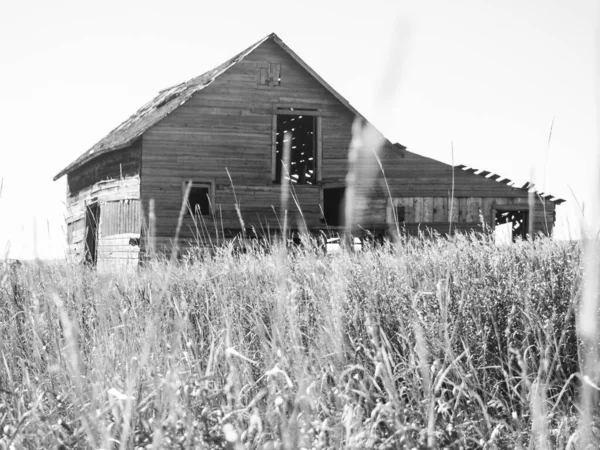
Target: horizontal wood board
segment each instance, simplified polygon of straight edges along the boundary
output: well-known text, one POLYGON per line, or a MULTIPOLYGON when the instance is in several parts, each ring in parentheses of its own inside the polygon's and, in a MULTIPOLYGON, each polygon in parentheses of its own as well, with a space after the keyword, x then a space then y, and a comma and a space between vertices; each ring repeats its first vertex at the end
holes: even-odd
POLYGON ((100 251, 107 236, 128 232, 140 234, 141 208, 140 196, 141 142, 137 142, 134 146, 128 148, 102 155, 68 174, 67 212, 65 217, 67 224, 68 257, 73 260, 80 261, 84 258, 86 230, 86 205, 96 202, 99 206, 98 250, 98 262, 110 257, 107 253, 100 251))

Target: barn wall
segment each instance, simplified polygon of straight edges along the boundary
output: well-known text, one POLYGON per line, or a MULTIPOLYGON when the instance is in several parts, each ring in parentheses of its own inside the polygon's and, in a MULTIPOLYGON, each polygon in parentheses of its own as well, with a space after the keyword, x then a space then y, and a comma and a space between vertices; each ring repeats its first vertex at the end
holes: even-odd
POLYGON ((135 240, 140 238, 141 220, 140 183, 141 141, 131 147, 106 154, 94 159, 76 170, 68 174, 67 217, 68 256, 75 261, 83 261, 85 253, 86 229, 86 205, 96 203, 99 207, 99 214, 97 226, 97 260, 99 267, 107 265, 109 261, 114 261, 116 265, 128 265, 133 263, 133 253, 139 252, 139 247, 130 245, 130 238, 135 239, 131 243, 138 244, 135 240), (114 236, 121 235, 127 233, 127 242, 115 240, 114 236))
MULTIPOLYGON (((386 217, 388 223, 395 229, 395 219, 393 215, 392 203, 396 207, 404 207, 405 221, 403 225, 408 232, 413 234, 419 230, 432 229, 444 235, 451 230, 458 231, 483 231, 483 224, 493 230, 495 224, 495 215, 496 209, 519 207, 524 210, 529 210, 528 198, 510 197, 455 197, 451 200, 447 197, 397 197, 387 204, 386 217)), ((554 225, 555 207, 550 201, 543 202, 536 198, 533 214, 534 233, 551 234, 554 225)))
MULTIPOLYGON (((494 202, 510 204, 528 204, 528 191, 521 189, 515 188, 498 181, 471 173, 430 158, 425 157, 408 151, 403 151, 401 157, 390 146, 383 150, 381 158, 385 169, 385 175, 393 198, 421 198, 430 199, 434 197, 445 199, 446 205, 452 191, 461 204, 455 211, 465 211, 466 207, 460 208, 471 199, 476 198, 480 199, 482 213, 486 224, 493 226, 493 212, 491 206, 494 202)), ((547 200, 543 201, 536 197, 535 204, 534 231, 550 234, 553 230, 555 205, 547 200)), ((447 219, 444 225, 430 224, 435 228, 449 229, 447 219)), ((467 223, 460 220, 456 223, 467 223)))
POLYGON ((140 233, 125 233, 114 235, 104 236, 99 239, 98 254, 98 262, 97 264, 98 270, 111 270, 137 267, 139 263, 139 256, 140 248, 139 244, 132 246, 132 240, 139 241, 140 233))
POLYGON ((388 147, 383 153, 381 158, 385 169, 385 175, 391 189, 393 197, 437 196, 448 197, 452 189, 452 180, 454 171, 454 196, 459 197, 469 197, 475 194, 479 197, 527 198, 528 193, 523 190, 511 187, 505 184, 455 168, 445 163, 404 150, 399 158, 397 152, 388 147))
MULTIPOLYGON (((348 160, 353 114, 273 41, 267 41, 246 57, 144 134, 141 193, 144 210, 148 211, 150 198, 155 201, 157 248, 169 247, 175 235, 181 208, 184 180, 214 184, 213 203, 213 216, 204 216, 194 222, 188 213, 183 217, 180 235, 183 241, 217 239, 215 235, 228 237, 242 228, 254 227, 259 230, 278 229, 283 219, 281 187, 271 182, 273 116, 275 107, 318 108, 321 119, 322 153, 322 187, 344 186, 349 165, 348 160), (273 65, 280 65, 281 84, 277 86, 260 85, 261 75, 273 65)), ((409 197, 448 197, 452 186, 452 168, 448 165, 407 151, 401 152, 387 143, 380 155, 392 198, 409 197)), ((357 194, 352 203, 357 211, 357 220, 361 226, 369 228, 386 228, 389 193, 372 154, 367 150, 358 154, 355 161, 357 194)), ((527 201, 527 192, 455 169, 455 196, 459 198, 477 197, 510 201, 527 201)), ((295 186, 294 193, 303 215, 290 197, 288 208, 289 222, 293 228, 325 228, 321 212, 322 194, 318 186, 295 186)), ((536 230, 546 230, 546 222, 553 223, 553 205, 547 203, 548 215, 536 218, 536 230)), ((484 216, 491 217, 491 211, 483 200, 484 216)), ((447 227, 447 219, 440 228, 447 227)), ((539 210, 544 210, 538 201, 539 210)))
MULTIPOLYGON (((268 41, 160 122, 145 133, 142 172, 142 195, 145 209, 150 199, 154 199, 157 221, 158 244, 168 244, 175 234, 182 198, 182 183, 187 180, 215 182, 214 198, 216 218, 204 217, 214 236, 215 222, 219 230, 238 230, 242 228, 235 206, 237 197, 245 228, 278 228, 284 214, 280 206, 281 186, 271 183, 273 111, 275 107, 318 108, 321 115, 322 147, 322 180, 324 184, 343 182, 347 165, 347 150, 351 135, 352 113, 345 107, 275 43, 268 41), (261 69, 269 68, 269 63, 281 65, 281 86, 267 86, 259 84, 261 69)), ((311 228, 324 226, 319 207, 320 195, 319 186, 295 186, 295 192, 307 226, 311 228)), ((192 239, 196 234, 194 222, 187 216, 183 222, 181 233, 183 239, 192 239)), ((293 228, 304 222, 290 197, 289 216, 293 228)))

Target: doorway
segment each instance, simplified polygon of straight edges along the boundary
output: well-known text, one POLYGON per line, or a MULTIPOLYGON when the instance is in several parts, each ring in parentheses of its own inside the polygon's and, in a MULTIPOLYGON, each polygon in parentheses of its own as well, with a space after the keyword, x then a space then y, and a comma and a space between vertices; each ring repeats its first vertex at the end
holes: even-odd
POLYGON ((344 225, 344 207, 345 187, 337 187, 333 188, 325 188, 323 191, 323 204, 325 220, 328 226, 339 227, 344 225))
POLYGON ((98 227, 99 222, 100 208, 97 202, 86 205, 85 227, 85 247, 84 262, 90 265, 95 266, 97 262, 98 227))

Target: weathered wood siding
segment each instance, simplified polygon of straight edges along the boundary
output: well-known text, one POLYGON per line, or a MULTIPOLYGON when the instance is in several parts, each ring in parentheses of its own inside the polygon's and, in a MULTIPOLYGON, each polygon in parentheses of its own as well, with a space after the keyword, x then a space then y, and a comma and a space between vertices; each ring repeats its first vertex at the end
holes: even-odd
POLYGON ((106 154, 92 160, 68 175, 67 213, 66 220, 67 224, 68 256, 75 261, 80 261, 84 258, 86 233, 86 205, 97 203, 99 207, 97 258, 98 266, 105 265, 108 260, 126 260, 128 263, 134 259, 132 252, 136 251, 129 243, 129 237, 139 238, 141 229, 140 196, 140 184, 141 140, 131 147, 106 154), (114 237, 128 232, 127 242, 116 244, 114 237))
MULTIPOLYGON (((149 200, 154 199, 157 249, 170 246, 176 231, 181 208, 184 181, 214 183, 213 217, 204 216, 196 224, 188 214, 183 218, 180 234, 182 241, 211 238, 241 229, 253 227, 259 230, 279 229, 284 213, 281 204, 281 186, 272 184, 272 152, 274 112, 277 107, 319 109, 322 148, 320 181, 323 188, 343 186, 346 180, 349 164, 348 151, 354 114, 274 42, 267 41, 144 134, 143 140, 141 196, 144 210, 148 212, 149 200), (274 86, 261 84, 261 76, 276 66, 281 78, 280 85, 274 86)), ((392 198, 411 197, 423 198, 423 204, 416 205, 419 223, 434 225, 441 230, 448 227, 448 219, 444 212, 452 185, 452 169, 449 165, 406 151, 402 152, 388 143, 380 154, 392 198)), ((389 194, 373 155, 366 149, 356 157, 353 167, 357 168, 356 196, 352 203, 357 212, 356 217, 361 226, 381 229, 389 225, 388 216, 389 194)), ((469 227, 461 224, 475 224, 478 219, 467 204, 469 198, 481 199, 483 215, 489 224, 492 220, 491 204, 498 199, 515 202, 527 202, 527 192, 455 169, 455 193, 457 205, 454 209, 456 229, 469 227)), ((302 229, 305 224, 309 229, 324 228, 320 203, 323 197, 319 186, 294 186, 293 194, 302 211, 302 216, 291 196, 287 208, 290 227, 302 229)), ((545 232, 552 229, 554 206, 547 202, 545 217, 543 205, 538 201, 535 219, 535 230, 545 232)))
POLYGON ((400 152, 390 147, 386 147, 382 153, 381 159, 385 169, 385 174, 391 189, 393 197, 412 197, 416 196, 425 197, 448 197, 452 189, 452 175, 454 171, 454 197, 490 197, 527 198, 528 194, 526 191, 508 186, 500 182, 470 173, 457 168, 453 170, 452 166, 430 158, 416 154, 406 150, 400 152))
MULTIPOLYGON (((496 210, 505 207, 519 207, 524 210, 529 210, 528 198, 518 197, 456 197, 451 200, 449 197, 395 197, 392 202, 388 202, 386 216, 388 222, 395 229, 395 220, 392 205, 396 208, 404 207, 404 223, 400 224, 407 232, 412 233, 429 229, 445 234, 451 231, 483 231, 484 226, 494 229, 496 210)), ((547 201, 543 203, 538 198, 535 203, 533 222, 535 233, 540 232, 550 234, 553 228, 555 211, 554 204, 547 201)))
MULTIPOLYGON (((155 201, 158 245, 168 244, 175 234, 182 198, 182 184, 184 180, 215 182, 215 219, 219 230, 242 229, 235 207, 234 188, 245 228, 278 228, 284 214, 280 206, 281 186, 273 184, 271 180, 273 114, 276 107, 317 108, 321 114, 322 146, 322 180, 324 184, 343 181, 346 175, 347 153, 353 114, 274 42, 268 41, 144 134, 143 140, 142 195, 145 211, 151 198, 155 201), (281 82, 279 86, 260 85, 260 69, 268 69, 270 64, 280 64, 281 82)), ((309 228, 324 226, 321 220, 319 186, 295 186, 295 194, 309 228)), ((193 238, 195 226, 187 216, 182 224, 181 235, 184 240, 193 238)), ((291 197, 288 208, 291 227, 303 222, 291 197)), ((206 218, 209 228, 213 231, 213 218, 206 218)))
MULTIPOLYGON (((433 203, 433 221, 428 220, 430 216, 424 217, 417 216, 415 223, 430 223, 432 228, 449 229, 445 210, 449 208, 448 198, 451 197, 453 172, 454 174, 454 192, 455 202, 453 222, 460 224, 470 222, 473 218, 475 201, 481 204, 481 210, 486 224, 493 226, 493 218, 492 204, 497 203, 528 205, 528 191, 512 187, 490 178, 486 178, 432 159, 405 150, 401 153, 388 145, 382 152, 381 157, 392 198, 420 198, 433 203), (447 222, 439 226, 440 221, 447 222)), ((534 223, 534 231, 551 234, 555 218, 555 205, 548 201, 543 201, 536 197, 534 223)), ((427 204, 426 209, 429 213, 432 204, 427 204)), ((457 225, 457 230, 465 226, 457 225)), ((424 208, 421 204, 415 208, 424 208)))
POLYGON ((136 233, 125 233, 99 237, 98 254, 98 261, 97 266, 99 270, 132 269, 139 265, 140 244, 132 245, 132 240, 139 242, 140 235, 139 231, 136 233))

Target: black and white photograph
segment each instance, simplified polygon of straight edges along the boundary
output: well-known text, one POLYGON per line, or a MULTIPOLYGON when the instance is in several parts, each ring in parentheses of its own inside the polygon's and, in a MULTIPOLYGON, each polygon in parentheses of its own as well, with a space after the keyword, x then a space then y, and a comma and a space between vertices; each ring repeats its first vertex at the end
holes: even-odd
POLYGON ((182 0, 163 2, 132 0, 95 2, 34 0, 0 5, 0 450, 39 449, 66 450, 186 449, 269 450, 384 449, 588 450, 600 448, 600 3, 596 0, 406 0, 273 2, 182 0))

